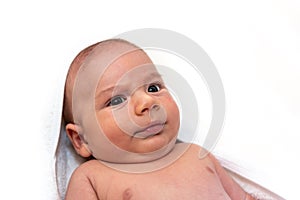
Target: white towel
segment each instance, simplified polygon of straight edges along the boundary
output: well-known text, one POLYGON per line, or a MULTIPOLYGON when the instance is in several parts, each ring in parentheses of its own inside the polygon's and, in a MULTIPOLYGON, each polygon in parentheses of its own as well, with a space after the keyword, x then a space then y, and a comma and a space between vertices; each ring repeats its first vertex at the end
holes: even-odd
POLYGON ((49 196, 53 197, 49 199, 56 199, 60 200, 64 199, 65 194, 68 182, 71 175, 75 168, 85 160, 77 155, 72 146, 65 132, 65 128, 64 123, 62 118, 62 114, 64 91, 65 80, 68 69, 68 66, 64 66, 66 67, 60 69, 56 69, 55 77, 52 86, 53 90, 50 92, 45 115, 43 117, 43 122, 44 122, 42 130, 44 130, 44 135, 49 154, 52 159, 50 162, 51 167, 50 172, 51 176, 52 177, 48 178, 50 187, 53 190, 49 196))
MULTIPOLYGON (((57 147, 56 156, 56 165, 55 165, 57 189, 58 189, 58 194, 62 200, 65 195, 67 185, 71 175, 75 168, 85 161, 86 160, 82 158, 78 155, 77 155, 72 146, 72 145, 66 135, 64 126, 62 125, 59 139, 57 147)), ((62 123, 63 125, 63 120, 62 123)))

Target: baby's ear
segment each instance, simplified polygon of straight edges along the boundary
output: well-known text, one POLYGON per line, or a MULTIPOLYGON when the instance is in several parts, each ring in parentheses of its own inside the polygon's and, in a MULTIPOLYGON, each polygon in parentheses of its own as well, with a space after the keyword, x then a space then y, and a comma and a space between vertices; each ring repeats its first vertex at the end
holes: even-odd
POLYGON ((81 156, 86 158, 91 156, 92 155, 90 150, 89 150, 87 146, 81 138, 78 131, 79 129, 79 127, 77 125, 70 123, 66 125, 66 132, 76 152, 81 156))

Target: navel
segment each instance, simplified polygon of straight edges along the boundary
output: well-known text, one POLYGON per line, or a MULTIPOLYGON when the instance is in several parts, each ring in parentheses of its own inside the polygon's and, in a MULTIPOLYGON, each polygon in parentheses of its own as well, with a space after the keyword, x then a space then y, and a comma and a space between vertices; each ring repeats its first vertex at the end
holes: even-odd
POLYGON ((123 193, 123 200, 130 200, 132 198, 133 194, 131 189, 129 188, 127 188, 123 193))

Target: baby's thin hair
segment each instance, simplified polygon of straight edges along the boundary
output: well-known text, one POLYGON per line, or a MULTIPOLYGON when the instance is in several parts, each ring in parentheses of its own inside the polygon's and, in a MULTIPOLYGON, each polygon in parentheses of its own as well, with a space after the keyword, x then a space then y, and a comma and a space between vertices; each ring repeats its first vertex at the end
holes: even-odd
POLYGON ((124 44, 132 46, 136 48, 140 49, 139 47, 132 43, 126 40, 118 38, 114 38, 112 39, 104 40, 91 45, 80 51, 71 63, 67 74, 64 91, 63 115, 64 122, 67 124, 70 123, 74 123, 74 120, 72 110, 72 93, 76 76, 80 68, 84 63, 87 58, 93 51, 96 47, 102 48, 115 44, 124 44))

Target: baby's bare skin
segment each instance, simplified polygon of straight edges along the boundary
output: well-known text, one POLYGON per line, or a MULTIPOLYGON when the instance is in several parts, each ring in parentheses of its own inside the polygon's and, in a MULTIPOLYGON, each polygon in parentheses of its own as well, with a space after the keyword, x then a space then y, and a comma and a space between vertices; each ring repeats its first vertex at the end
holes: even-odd
MULTIPOLYGON (((90 199, 113 200, 118 199, 129 200, 145 200, 166 199, 170 200, 183 199, 196 200, 203 199, 207 200, 211 199, 214 200, 235 199, 240 200, 250 198, 238 184, 232 179, 211 154, 208 154, 204 159, 199 159, 199 152, 202 148, 196 145, 191 145, 183 155, 172 164, 159 170, 146 173, 129 173, 118 171, 106 166, 97 160, 91 160, 81 165, 74 173, 71 179, 67 192, 66 199, 90 199)), ((184 144, 177 144, 175 148, 179 146, 184 144)))
POLYGON ((200 146, 183 143, 175 144, 180 124, 180 114, 177 105, 149 56, 141 49, 127 42, 116 40, 111 40, 93 45, 82 51, 73 61, 68 73, 64 103, 64 118, 66 122, 66 132, 76 152, 81 156, 86 158, 92 156, 97 159, 83 163, 73 174, 70 180, 66 196, 66 200, 130 200, 180 200, 184 199, 193 200, 203 199, 208 200, 231 199, 235 200, 252 199, 249 195, 232 179, 211 154, 207 154, 204 158, 199 159, 199 153, 204 151, 200 146))

